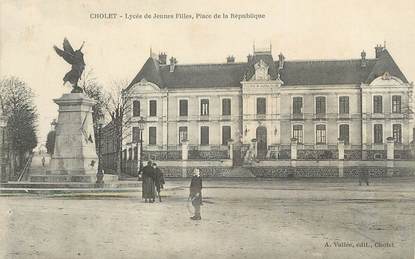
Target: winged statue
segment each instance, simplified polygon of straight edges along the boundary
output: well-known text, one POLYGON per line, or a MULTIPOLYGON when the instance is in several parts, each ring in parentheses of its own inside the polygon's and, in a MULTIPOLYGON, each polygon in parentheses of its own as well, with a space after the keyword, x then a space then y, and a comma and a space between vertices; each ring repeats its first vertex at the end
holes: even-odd
POLYGON ((81 51, 85 42, 84 41, 79 49, 75 51, 72 47, 70 43, 67 38, 64 38, 63 45, 63 50, 59 49, 55 44, 54 48, 57 54, 63 58, 67 62, 72 65, 72 69, 65 75, 63 79, 64 83, 69 82, 73 88, 72 93, 81 93, 83 92, 82 88, 78 86, 78 82, 82 74, 85 67, 85 63, 84 61, 83 54, 81 51))

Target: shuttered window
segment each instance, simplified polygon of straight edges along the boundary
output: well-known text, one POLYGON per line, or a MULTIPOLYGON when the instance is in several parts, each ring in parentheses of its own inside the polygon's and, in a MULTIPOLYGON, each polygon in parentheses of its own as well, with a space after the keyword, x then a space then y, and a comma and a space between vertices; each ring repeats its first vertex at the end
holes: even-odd
POLYGON ((222 115, 226 116, 231 115, 231 99, 227 99, 229 98, 225 99, 222 99, 222 115))
POLYGON ((381 124, 375 124, 374 127, 374 143, 377 144, 382 144, 383 142, 383 125, 381 124))
POLYGON ((349 114, 349 97, 347 96, 340 96, 339 99, 339 113, 342 114, 349 114))
POLYGON ((209 145, 209 127, 207 126, 202 126, 201 129, 200 133, 201 135, 201 145, 209 145))
POLYGON ((150 102, 149 106, 150 106, 149 116, 157 116, 157 101, 155 100, 150 100, 150 102))
POLYGON ((265 115, 266 113, 266 99, 264 98, 257 98, 257 114, 260 115, 265 115))
POLYGON ((293 97, 293 114, 302 114, 303 112, 303 98, 301 97, 293 97))
POLYGON ((132 130, 132 142, 135 143, 139 142, 140 140, 140 129, 137 127, 133 127, 132 130))
POLYGON ((179 103, 179 116, 188 116, 188 100, 180 100, 179 103))
POLYGON ((222 129, 222 145, 227 145, 229 140, 230 138, 231 140, 231 127, 229 126, 223 126, 222 129))
POLYGON ((138 101, 133 101, 133 116, 135 117, 140 116, 140 102, 138 101))
POLYGON ((373 112, 376 113, 381 113, 383 112, 382 101, 382 96, 374 96, 373 99, 373 112))
POLYGON ((315 99, 316 103, 316 114, 325 114, 326 112, 326 98, 321 96, 320 97, 316 97, 315 99))
POLYGON ((339 131, 339 139, 343 141, 346 145, 349 144, 349 125, 347 124, 342 124, 341 126, 340 124, 339 131))
POLYGON ((393 96, 392 97, 392 113, 401 113, 401 96, 395 96, 397 95, 393 96))
POLYGON ((149 127, 149 145, 156 145, 157 143, 157 131, 156 127, 149 127))

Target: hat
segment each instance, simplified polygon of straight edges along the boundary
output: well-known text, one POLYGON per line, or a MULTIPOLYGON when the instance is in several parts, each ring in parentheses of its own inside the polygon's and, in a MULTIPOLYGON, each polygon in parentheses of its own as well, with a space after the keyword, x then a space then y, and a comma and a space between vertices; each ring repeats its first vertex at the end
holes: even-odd
POLYGON ((196 167, 193 171, 193 175, 196 176, 200 176, 200 170, 197 168, 196 167))

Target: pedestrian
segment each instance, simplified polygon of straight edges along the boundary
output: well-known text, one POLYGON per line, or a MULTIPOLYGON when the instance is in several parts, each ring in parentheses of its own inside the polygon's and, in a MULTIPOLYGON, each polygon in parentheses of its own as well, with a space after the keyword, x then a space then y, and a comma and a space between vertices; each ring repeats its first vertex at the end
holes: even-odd
POLYGON ((190 198, 195 211, 195 215, 190 219, 195 220, 201 220, 201 211, 200 207, 202 204, 202 178, 201 178, 199 169, 195 168, 193 172, 193 176, 191 180, 190 189, 189 200, 190 198))
POLYGON ((154 179, 155 177, 154 173, 154 169, 151 161, 148 161, 147 165, 142 169, 142 197, 145 201, 146 203, 149 202, 153 203, 155 200, 155 184, 154 179))
POLYGON ((363 181, 364 182, 365 182, 368 187, 369 183, 369 173, 367 169, 361 168, 360 167, 359 174, 359 185, 361 185, 363 181))
POLYGON ((45 167, 45 157, 43 156, 41 161, 42 163, 42 167, 45 167))
POLYGON ((162 202, 161 197, 161 189, 163 189, 163 185, 165 184, 164 176, 161 170, 157 165, 156 163, 153 163, 154 172, 155 176, 155 183, 157 194, 159 198, 159 202, 162 202))

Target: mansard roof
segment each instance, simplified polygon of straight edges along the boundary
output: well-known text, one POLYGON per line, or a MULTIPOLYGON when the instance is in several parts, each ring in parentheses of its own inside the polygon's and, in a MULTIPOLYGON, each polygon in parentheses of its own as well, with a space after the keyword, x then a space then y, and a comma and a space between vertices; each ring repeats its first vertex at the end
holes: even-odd
POLYGON ((353 84, 369 83, 386 72, 401 79, 405 83, 409 83, 397 65, 388 51, 384 48, 377 58, 373 59, 366 59, 366 67, 361 66, 361 59, 345 60, 319 60, 297 61, 285 61, 282 69, 278 70, 279 62, 273 60, 272 55, 264 53, 253 55, 250 62, 240 63, 204 64, 190 64, 186 65, 176 64, 173 72, 170 72, 170 65, 161 65, 157 59, 150 57, 128 87, 128 88, 144 79, 157 85, 161 88, 175 89, 190 88, 227 87, 240 87, 244 78, 249 79, 255 74, 254 64, 262 60, 269 66, 268 72, 271 79, 277 79, 279 74, 284 86, 297 85, 303 85, 307 86, 318 85, 353 84))

